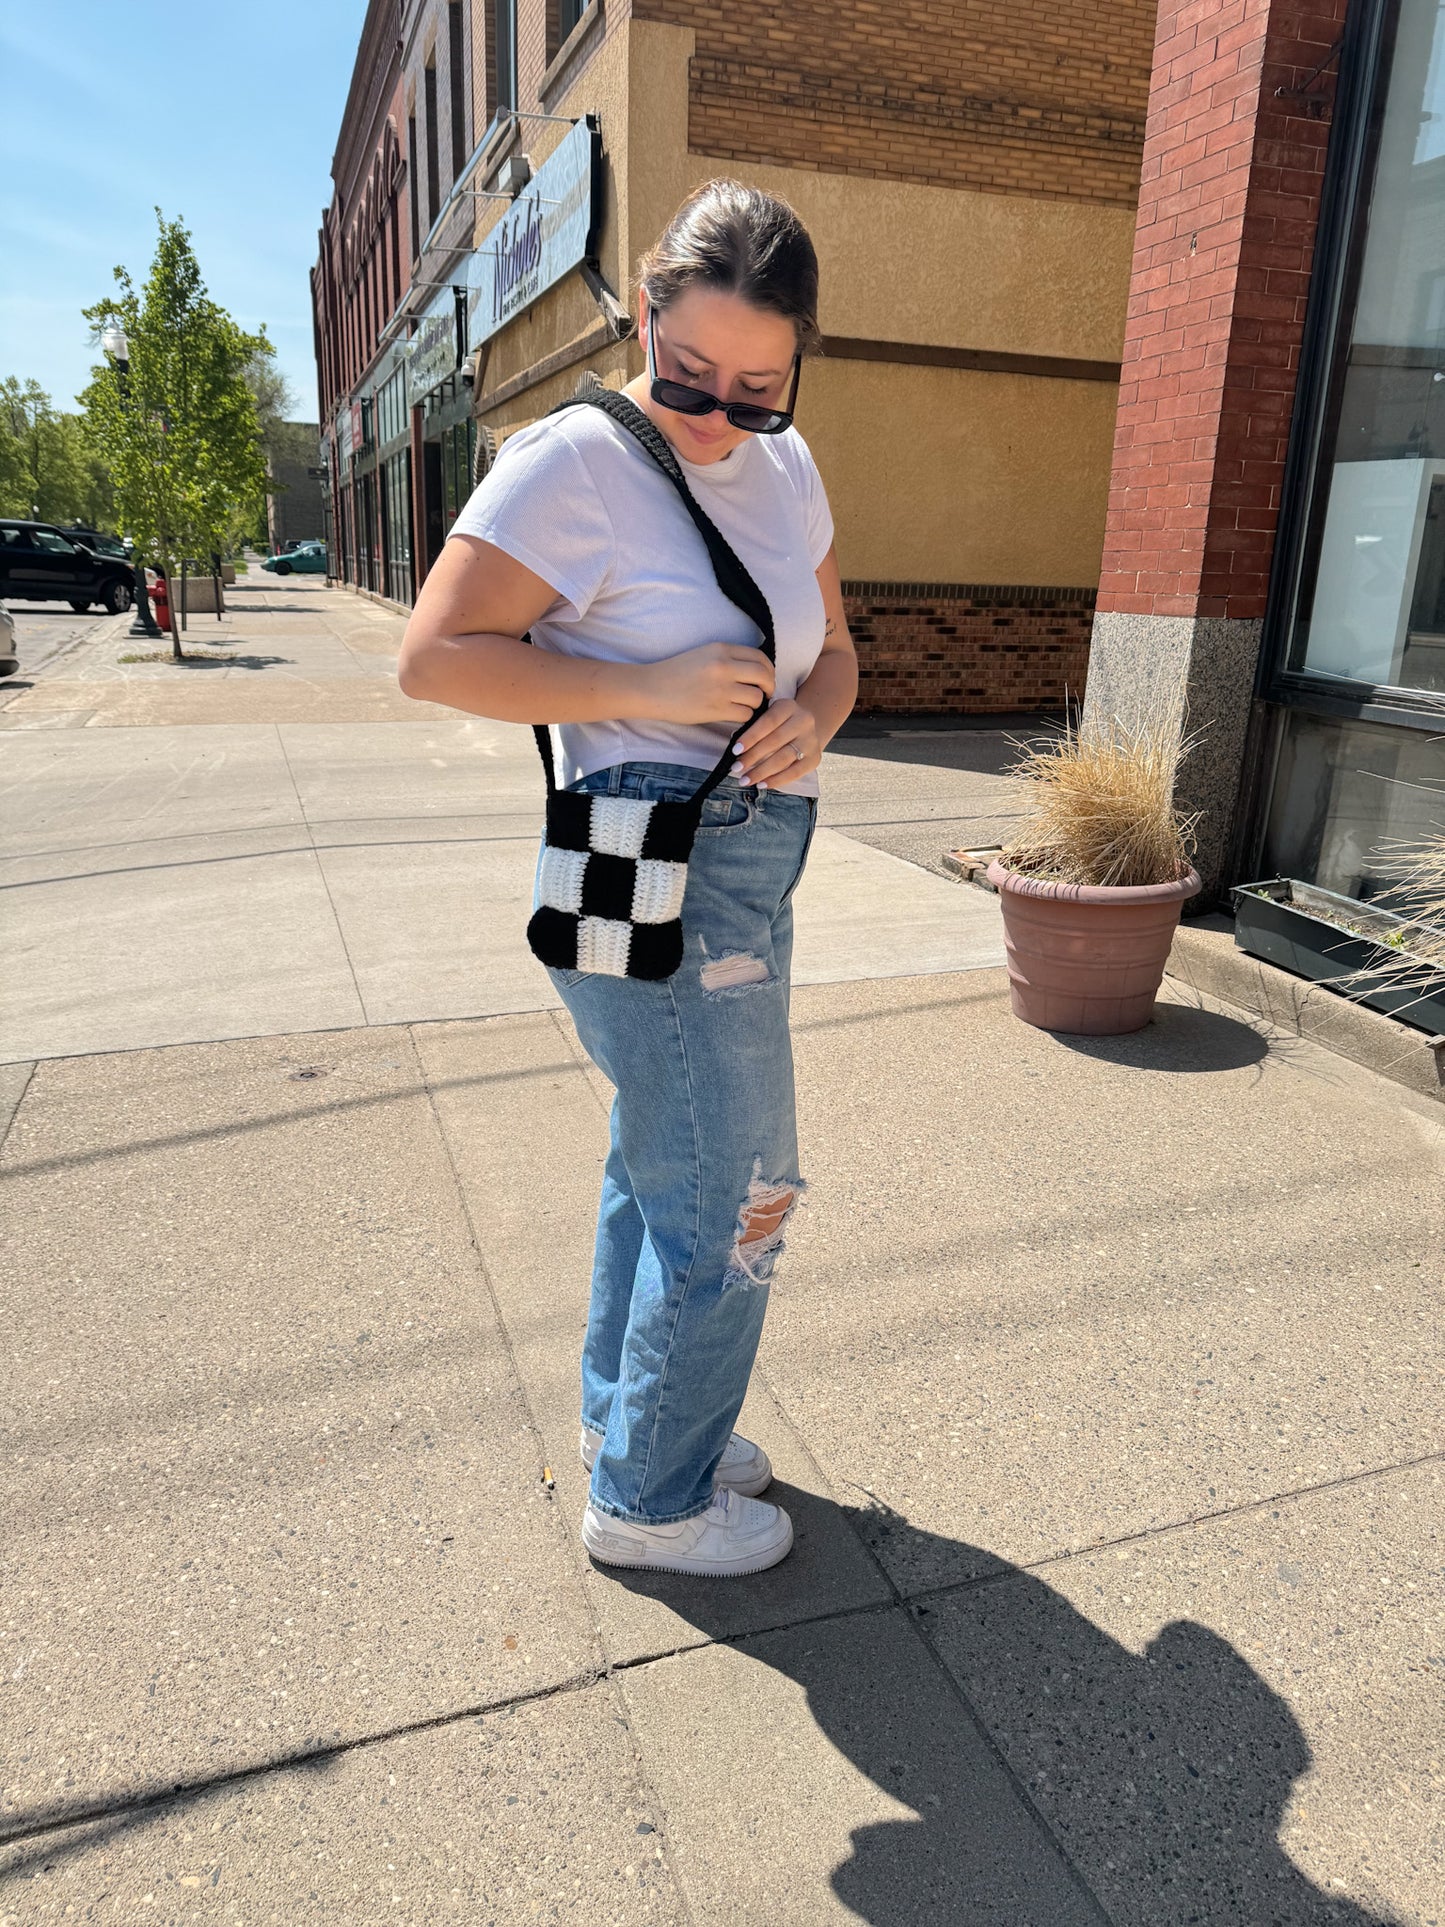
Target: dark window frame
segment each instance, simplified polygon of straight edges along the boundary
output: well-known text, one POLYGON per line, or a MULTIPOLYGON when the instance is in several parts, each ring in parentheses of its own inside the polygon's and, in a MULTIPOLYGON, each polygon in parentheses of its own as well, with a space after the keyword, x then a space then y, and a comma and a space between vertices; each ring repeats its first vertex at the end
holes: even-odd
POLYGON ((468 156, 466 105, 470 90, 466 85, 464 24, 461 0, 448 0, 448 69, 451 146, 451 177, 453 184, 460 177, 468 156))
POLYGON ((437 219, 441 208, 440 172, 438 130, 438 91, 434 52, 423 71, 426 173, 427 230, 429 234, 437 219))
POLYGON ((493 117, 515 111, 519 104, 517 0, 491 0, 489 11, 489 66, 493 97, 493 117))
POLYGON ((419 258, 423 237, 420 231, 420 193, 419 182, 417 125, 414 101, 408 113, 408 169, 409 203, 411 232, 409 238, 410 259, 413 263, 419 258))

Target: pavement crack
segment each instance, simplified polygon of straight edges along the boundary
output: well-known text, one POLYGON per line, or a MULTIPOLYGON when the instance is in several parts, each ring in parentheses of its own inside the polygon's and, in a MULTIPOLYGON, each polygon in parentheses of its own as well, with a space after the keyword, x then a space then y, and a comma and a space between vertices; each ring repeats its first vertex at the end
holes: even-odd
POLYGON ((297 806, 310 845, 312 857, 332 915, 339 943, 347 964, 363 1025, 370 1026, 372 1021, 346 938, 346 934, 320 854, 301 790, 290 761, 285 739, 280 724, 272 724, 287 776, 292 783, 297 806))
POLYGON ((587 1689, 602 1682, 605 1669, 596 1667, 537 1688, 386 1728, 322 1746, 306 1748, 221 1773, 155 1787, 51 1814, 38 1813, 20 1825, 0 1828, 0 1847, 6 1847, 90 1823, 182 1800, 198 1800, 213 1791, 255 1780, 267 1775, 317 1765, 395 1741, 441 1731, 452 1726, 587 1689))

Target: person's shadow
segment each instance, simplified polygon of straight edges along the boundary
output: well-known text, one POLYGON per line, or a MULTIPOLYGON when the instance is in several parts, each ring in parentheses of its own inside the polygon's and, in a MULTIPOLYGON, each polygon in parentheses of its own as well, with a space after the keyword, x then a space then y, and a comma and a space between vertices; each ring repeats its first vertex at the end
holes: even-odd
POLYGON ((842 1616, 738 1640, 734 1587, 766 1585, 768 1579, 708 1582, 608 1569, 611 1577, 664 1601, 682 1618, 795 1680, 826 1737, 877 1785, 924 1817, 859 1827, 831 1882, 840 1901, 874 1927, 1042 1927, 1107 1920, 1120 1927, 1395 1927, 1401 1922, 1321 1891, 1284 1851, 1277 1834, 1293 1783, 1312 1765, 1308 1743, 1289 1706, 1224 1638, 1188 1619, 1167 1624, 1139 1655, 1116 1642, 1043 1581, 988 1553, 921 1531, 884 1507, 844 1508, 781 1485, 769 1490, 793 1515, 805 1557, 808 1538, 837 1531, 839 1510, 892 1571, 957 1570, 961 1552, 982 1577, 902 1606, 920 1636, 916 1648, 880 1634, 876 1612, 842 1616), (1066 1867, 1024 1817, 1031 1809, 1063 1852, 1066 1867), (999 1772, 1006 1766, 1017 1802, 998 1801, 999 1772))

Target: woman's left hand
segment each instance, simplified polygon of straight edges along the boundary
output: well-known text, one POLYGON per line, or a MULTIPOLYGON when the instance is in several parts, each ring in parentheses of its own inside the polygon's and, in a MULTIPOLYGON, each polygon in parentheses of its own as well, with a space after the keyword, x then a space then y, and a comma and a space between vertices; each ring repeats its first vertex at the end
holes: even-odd
POLYGON ((779 788, 820 767, 822 752, 815 715, 793 699, 774 700, 759 721, 748 728, 738 743, 738 756, 731 772, 744 784, 779 788))

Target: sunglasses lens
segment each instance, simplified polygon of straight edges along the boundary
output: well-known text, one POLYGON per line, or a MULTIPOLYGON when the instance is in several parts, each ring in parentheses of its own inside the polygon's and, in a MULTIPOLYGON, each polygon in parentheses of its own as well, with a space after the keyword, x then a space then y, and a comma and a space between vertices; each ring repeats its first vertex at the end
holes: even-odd
POLYGON ((673 411, 696 415, 712 411, 717 405, 715 398, 708 393, 669 380, 659 380, 653 383, 652 391, 654 399, 661 405, 673 411))
POLYGON ((788 425, 789 417, 776 411, 737 404, 726 411, 730 423, 735 427, 754 433, 773 433, 788 425))

